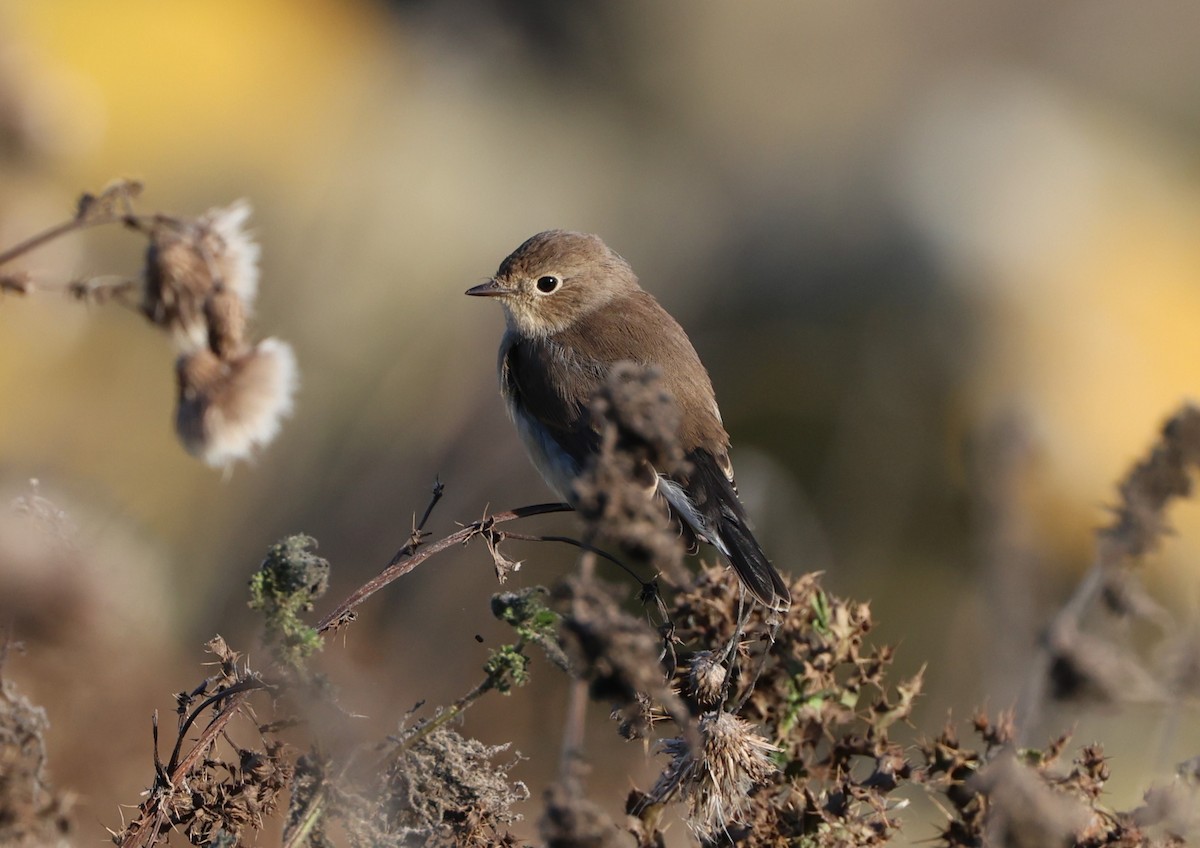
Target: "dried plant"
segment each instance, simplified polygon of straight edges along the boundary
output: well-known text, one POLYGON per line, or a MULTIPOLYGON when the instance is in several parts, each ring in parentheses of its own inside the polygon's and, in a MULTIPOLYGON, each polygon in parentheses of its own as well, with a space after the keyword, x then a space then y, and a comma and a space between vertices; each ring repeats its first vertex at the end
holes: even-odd
POLYGON ((516 761, 499 764, 494 759, 509 750, 509 745, 488 746, 443 727, 423 735, 409 744, 403 736, 391 745, 387 755, 388 763, 377 786, 365 786, 366 794, 341 797, 339 815, 348 828, 352 846, 405 845, 464 846, 517 845, 517 841, 508 832, 508 826, 522 818, 511 808, 530 797, 525 785, 508 777, 516 761))
POLYGON ((721 709, 702 714, 699 720, 700 744, 696 746, 683 736, 665 740, 660 749, 671 758, 660 778, 641 803, 641 807, 663 804, 676 799, 685 799, 688 808, 687 821, 697 834, 711 838, 728 833, 729 826, 746 820, 753 807, 752 792, 768 784, 778 770, 772 756, 781 750, 769 742, 748 722, 721 709))
POLYGON ((1143 557, 1158 547, 1170 529, 1166 510, 1174 500, 1191 495, 1193 474, 1200 465, 1200 408, 1186 404, 1167 421, 1147 456, 1134 466, 1119 486, 1119 499, 1112 522, 1098 532, 1095 558, 1088 573, 1048 625, 1028 677, 1016 720, 1023 740, 1028 736, 1048 703, 1066 701, 1168 703, 1186 691, 1198 656, 1195 641, 1188 638, 1193 628, 1180 627, 1141 585, 1139 567, 1143 557), (1111 624, 1131 620, 1145 621, 1160 634, 1151 649, 1138 651, 1124 632, 1111 624))
POLYGON ((213 466, 226 467, 249 458, 277 436, 281 420, 290 414, 298 380, 295 357, 289 345, 273 337, 252 343, 245 330, 257 291, 259 247, 245 229, 251 210, 246 200, 210 210, 196 219, 134 213, 134 203, 143 188, 135 181, 117 181, 98 195, 83 194, 72 218, 0 253, 0 266, 7 265, 40 246, 80 230, 105 225, 120 225, 147 238, 144 267, 137 277, 98 277, 61 284, 36 280, 21 270, 0 272, 0 293, 22 295, 40 291, 64 293, 75 299, 95 303, 114 301, 137 311, 153 325, 169 333, 177 349, 177 433, 186 450, 213 466))
POLYGON ((672 527, 665 501, 657 495, 658 473, 669 475, 683 469, 687 462, 678 443, 679 415, 656 370, 622 362, 615 367, 592 401, 591 412, 600 429, 600 447, 574 484, 577 507, 591 534, 619 545, 627 553, 669 574, 678 575, 684 548, 682 526, 672 527))
MULTIPOLYGON (((632 794, 628 807, 644 840, 659 829, 663 804, 676 799, 685 802, 687 822, 704 841, 770 845, 801 839, 816 846, 885 844, 899 824, 890 812, 904 805, 889 796, 914 776, 902 745, 889 737, 889 728, 908 719, 921 686, 921 676, 891 686, 885 676, 893 655, 889 648, 868 646, 871 617, 866 605, 842 601, 822 591, 814 574, 792 582, 793 606, 778 625, 774 646, 750 658, 762 668, 753 682, 744 678, 732 685, 745 689, 731 704, 741 707, 736 715, 712 706, 712 684, 697 681, 721 675, 709 646, 724 644, 736 630, 738 620, 736 579, 722 567, 710 567, 667 607, 683 646, 704 646, 690 655, 682 651, 673 682, 700 715, 701 747, 691 748, 680 739, 668 740, 663 750, 671 758, 652 790, 632 794)), ((756 612, 762 644, 766 646, 765 624, 756 612)))
POLYGON ((71 815, 72 797, 55 791, 49 780, 45 736, 49 726, 45 711, 31 704, 18 690, 15 684, 3 677, 5 662, 13 645, 6 635, 0 642, 0 844, 14 848, 44 848, 68 845, 72 828, 71 815))
MULTIPOLYGON (((923 790, 946 812, 938 841, 948 846, 1177 846, 1200 835, 1198 759, 1182 764, 1173 779, 1149 789, 1137 809, 1117 812, 1104 802, 1111 767, 1098 743, 1069 754, 1066 735, 1037 750, 1020 741, 1044 703, 1138 698, 1171 704, 1200 685, 1194 628, 1179 627, 1139 584, 1137 562, 1164 537, 1169 503, 1191 493, 1191 475, 1200 461, 1200 411, 1186 406, 1165 426, 1160 440, 1123 482, 1115 520, 1101 532, 1094 569, 1050 625, 1021 714, 974 717, 975 744, 962 744, 953 724, 911 749, 898 740, 923 688, 923 674, 892 680, 893 648, 873 640, 871 607, 826 593, 816 573, 794 579, 788 611, 747 610, 736 577, 724 566, 681 567, 688 540, 657 496, 654 473, 681 467, 676 411, 653 370, 629 365, 616 368, 591 405, 602 448, 576 484, 583 539, 516 533, 512 522, 570 508, 547 503, 487 515, 434 541, 426 528, 443 492, 440 482, 409 536, 385 568, 314 623, 306 619, 328 588, 330 568, 308 536, 292 536, 272 547, 250 582, 250 606, 261 615, 269 664, 257 670, 218 636, 209 643, 214 665, 197 685, 176 695, 176 732, 161 745, 155 716, 152 770, 145 798, 113 838, 125 848, 184 840, 197 845, 248 845, 271 818, 280 818, 287 846, 520 845, 518 805, 530 799, 517 751, 467 738, 454 727, 468 709, 529 682, 536 652, 571 678, 558 780, 548 788, 536 828, 550 846, 662 846, 677 818, 702 845, 875 846, 896 838, 911 794, 923 790), (569 543, 583 550, 578 572, 554 586, 496 593, 491 612, 513 628, 512 641, 492 649, 477 683, 451 703, 398 716, 395 735, 349 751, 327 743, 353 714, 314 662, 329 635, 352 625, 359 605, 436 554, 482 539, 500 583, 522 564, 508 550, 515 541, 569 543), (612 710, 615 733, 665 757, 657 780, 627 797, 625 821, 616 821, 586 786, 584 719, 589 701, 612 710), (1122 617, 1151 622, 1160 634, 1151 660, 1105 631, 1104 620, 1122 617), (638 590, 606 584, 594 573, 598 556, 636 572, 596 544, 609 542, 652 578, 637 577, 638 590), (675 591, 660 593, 659 573, 675 591)), ((82 201, 74 219, 0 255, 3 264, 56 237, 105 222, 121 224, 147 237, 146 267, 138 281, 93 280, 61 289, 79 298, 124 302, 172 337, 178 350, 179 434, 189 449, 216 465, 242 459, 271 438, 290 403, 296 375, 290 348, 273 339, 251 342, 246 329, 257 285, 257 247, 245 232, 249 206, 238 204, 188 220, 132 213, 137 186, 125 183, 82 201)), ((45 772, 45 717, 0 677, 0 843, 20 845, 67 844, 69 799, 50 789, 45 772)), ((48 529, 69 538, 69 519, 35 494, 15 505, 48 529)), ((15 295, 53 287, 18 271, 2 275, 0 290, 15 295)))
MULTIPOLYGON (((310 753, 290 761, 271 728, 304 720, 299 716, 256 725, 265 740, 261 756, 281 763, 273 773, 293 781, 286 845, 326 845, 335 822, 353 845, 431 844, 516 845, 514 807, 529 791, 495 760, 505 749, 467 740, 448 726, 490 692, 504 694, 529 680, 531 644, 578 680, 578 696, 611 705, 624 738, 657 738, 666 762, 654 786, 630 793, 625 824, 614 822, 589 796, 578 763, 583 748, 581 711, 574 699, 565 719, 560 780, 548 790, 539 829, 547 845, 662 845, 675 809, 702 844, 848 846, 884 845, 898 834, 911 788, 924 787, 948 811, 941 841, 947 845, 1171 845, 1194 830, 1195 770, 1182 768, 1176 781, 1147 793, 1145 805, 1125 814, 1110 810, 1100 800, 1110 769, 1099 745, 1084 747, 1067 769, 1059 767, 1069 741, 1063 736, 1042 751, 1018 748, 1012 714, 994 723, 981 713, 974 722, 981 747, 962 746, 952 726, 911 753, 891 733, 911 718, 924 675, 891 683, 892 648, 872 643, 869 605, 836 598, 822 590, 818 575, 801 575, 790 587, 794 603, 784 615, 757 608, 744 618, 736 578, 725 567, 705 567, 670 598, 660 598, 652 582, 640 594, 663 623, 656 629, 624 608, 618 594, 595 579, 591 545, 584 546, 583 569, 549 593, 537 588, 495 595, 492 613, 513 627, 517 640, 492 651, 480 682, 455 702, 408 726, 370 754, 322 755, 319 738, 310 753)), ((123 833, 124 845, 151 845, 169 823, 204 839, 259 824, 227 798, 244 795, 239 771, 213 752, 214 734, 208 731, 181 757, 188 724, 201 708, 215 711, 210 727, 223 728, 256 689, 270 688, 274 705, 303 698, 324 701, 337 716, 336 694, 316 676, 301 673, 322 637, 353 622, 355 608, 382 587, 440 551, 482 537, 495 563, 506 540, 563 541, 500 529, 510 521, 563 508, 549 504, 489 515, 435 542, 428 541, 425 526, 443 491, 439 483, 423 516, 387 568, 310 628, 300 619, 327 583, 327 563, 313 555, 308 537, 288 539, 274 547, 252 584, 252 605, 263 611, 276 665, 266 676, 251 673, 227 647, 216 646, 222 671, 185 699, 179 740, 138 820, 123 833), (198 808, 181 803, 170 788, 182 782, 211 787, 198 808)), ((622 408, 637 410, 641 420, 657 420, 654 376, 624 373, 618 387, 632 404, 607 403, 604 415, 619 416, 622 408)), ((605 462, 608 486, 645 492, 637 468, 615 449, 605 462)), ((639 528, 642 552, 660 549, 647 535, 676 533, 664 522, 639 528)), ((268 785, 256 788, 257 810, 280 806, 268 785)), ((601 509, 586 515, 590 536, 613 517, 601 509)), ((627 423, 611 420, 606 433, 626 433, 627 423)))

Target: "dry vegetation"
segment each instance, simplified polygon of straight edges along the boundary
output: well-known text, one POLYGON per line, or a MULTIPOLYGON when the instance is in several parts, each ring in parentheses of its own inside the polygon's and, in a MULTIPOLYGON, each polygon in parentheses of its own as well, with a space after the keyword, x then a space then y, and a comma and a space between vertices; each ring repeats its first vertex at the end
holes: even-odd
MULTIPOLYGON (((1142 805, 1127 811, 1109 809, 1102 794, 1111 769, 1099 744, 1075 747, 1066 735, 1034 749, 1021 736, 1046 704, 1065 699, 1119 701, 1135 682, 1139 695, 1173 703, 1196 688, 1195 634, 1171 621, 1139 585, 1138 561, 1162 541, 1172 500, 1188 496, 1200 454, 1200 410, 1186 405, 1169 420, 1146 457, 1123 481, 1114 519, 1098 536, 1095 566, 1050 624, 1017 713, 978 714, 965 732, 954 723, 914 746, 897 739, 922 691, 923 675, 897 680, 890 673, 894 649, 873 639, 869 605, 831 596, 814 573, 799 576, 790 587, 794 603, 786 614, 747 608, 736 581, 725 567, 683 568, 683 542, 636 473, 646 459, 659 468, 682 461, 673 439, 674 409, 650 370, 619 369, 593 403, 605 447, 579 483, 583 539, 530 535, 510 530, 521 519, 566 507, 541 505, 487 515, 436 541, 425 529, 442 494, 440 483, 412 534, 385 569, 314 623, 309 620, 328 588, 330 567, 307 536, 290 537, 272 547, 251 581, 249 606, 260 615, 270 659, 257 669, 219 636, 210 641, 210 672, 176 695, 176 722, 155 722, 153 759, 146 764, 147 793, 126 822, 112 823, 114 843, 131 848, 166 842, 219 846, 252 844, 267 819, 282 821, 283 846, 516 845, 533 838, 515 808, 529 798, 516 751, 463 737, 454 726, 466 709, 528 683, 533 655, 544 655, 571 690, 558 779, 544 795, 536 830, 550 846, 664 846, 664 827, 681 816, 700 844, 841 846, 884 845, 903 832, 905 808, 921 793, 946 814, 937 845, 1179 845, 1198 834, 1197 759, 1181 764, 1175 781, 1148 788, 1142 805), (312 662, 374 593, 436 555, 465 543, 482 543, 495 562, 499 583, 521 565, 505 553, 511 539, 571 543, 582 549, 578 573, 552 587, 495 594, 491 612, 512 627, 512 642, 494 650, 478 683, 453 703, 396 716, 397 732, 369 747, 339 745, 340 729, 353 710, 312 662), (629 793, 621 819, 588 790, 582 722, 587 699, 612 707, 612 734, 648 742, 662 759, 659 779, 629 793), (596 578, 594 563, 607 547, 639 579, 638 597, 596 578), (1153 621, 1160 638, 1136 649, 1108 624, 1117 619, 1153 621)), ((59 288, 76 297, 125 302, 175 338, 179 351, 179 434, 189 451, 222 466, 272 438, 296 380, 289 350, 279 341, 249 342, 244 321, 253 299, 255 247, 244 237, 242 204, 192 219, 134 214, 135 187, 123 183, 96 197, 85 197, 72 221, 0 255, 7 264, 35 245, 87 226, 118 223, 148 238, 147 265, 138 279, 76 282, 59 288)), ((70 796, 47 778, 45 716, 1 676, 16 633, 0 651, 0 845, 87 844, 95 837, 70 823, 70 796)), ((14 506, 25 520, 48 525, 59 519, 43 499, 26 498, 14 506)), ((2 279, 8 295, 56 288, 10 270, 2 279)))

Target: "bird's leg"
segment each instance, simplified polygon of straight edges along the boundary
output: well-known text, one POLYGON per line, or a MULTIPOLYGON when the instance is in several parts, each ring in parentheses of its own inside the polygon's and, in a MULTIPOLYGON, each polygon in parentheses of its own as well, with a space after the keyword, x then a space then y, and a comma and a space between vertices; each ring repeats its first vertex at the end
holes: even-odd
POLYGON ((727 669, 725 687, 729 688, 736 676, 737 664, 737 650, 742 634, 747 623, 752 609, 752 604, 747 604, 745 589, 739 581, 738 586, 739 591, 737 619, 734 631, 724 652, 724 661, 727 669))
POLYGON ((755 669, 753 676, 740 699, 732 711, 735 714, 739 712, 753 692, 759 678, 770 656, 778 631, 784 619, 777 613, 772 613, 768 618, 766 630, 767 634, 767 644, 755 669))

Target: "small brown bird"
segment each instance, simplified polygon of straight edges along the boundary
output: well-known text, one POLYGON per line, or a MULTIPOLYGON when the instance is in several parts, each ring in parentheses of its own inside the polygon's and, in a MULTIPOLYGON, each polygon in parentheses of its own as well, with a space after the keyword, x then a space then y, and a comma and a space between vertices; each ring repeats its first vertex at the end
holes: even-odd
POLYGON ((623 361, 657 367, 680 412, 680 443, 692 468, 687 475, 659 476, 658 489, 676 517, 727 558, 750 593, 769 608, 783 611, 790 603, 789 591, 753 535, 735 488, 727 435, 708 374, 682 328, 651 295, 642 289, 629 264, 594 235, 552 229, 531 237, 502 262, 494 278, 467 291, 467 295, 499 298, 508 324, 498 353, 501 391, 527 451, 547 483, 567 502, 574 502, 572 483, 599 446, 599 435, 589 416, 589 402, 614 365, 623 361))

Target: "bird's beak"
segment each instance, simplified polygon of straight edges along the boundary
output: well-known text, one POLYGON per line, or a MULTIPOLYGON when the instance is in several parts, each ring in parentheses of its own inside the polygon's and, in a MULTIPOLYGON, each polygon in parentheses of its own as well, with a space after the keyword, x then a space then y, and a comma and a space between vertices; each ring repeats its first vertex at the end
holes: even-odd
POLYGON ((465 294, 470 296, 489 297, 501 297, 509 295, 512 290, 503 286, 494 278, 486 282, 468 289, 465 294))

